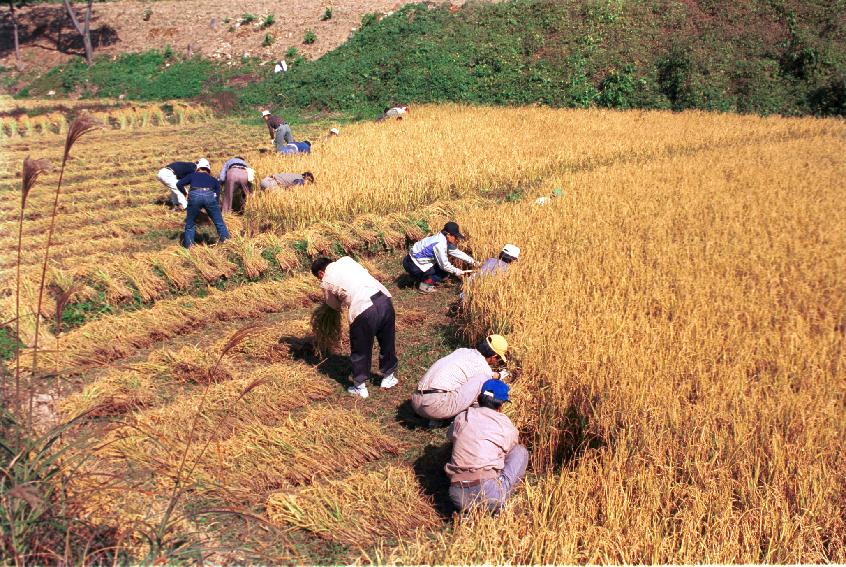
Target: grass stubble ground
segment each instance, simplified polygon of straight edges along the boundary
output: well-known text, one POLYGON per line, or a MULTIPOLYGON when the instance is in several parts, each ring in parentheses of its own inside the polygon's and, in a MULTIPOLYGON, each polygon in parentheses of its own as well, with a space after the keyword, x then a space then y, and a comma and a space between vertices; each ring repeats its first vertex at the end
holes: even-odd
MULTIPOLYGON (((246 156, 262 174, 310 169, 319 177, 314 188, 261 196, 234 225, 245 239, 231 247, 202 248, 174 262, 153 250, 174 255, 181 217, 142 213, 164 192, 152 176, 168 159, 206 154, 221 161, 241 142, 257 149, 267 134, 205 124, 182 134, 165 126, 138 135, 135 167, 115 175, 122 201, 97 181, 124 160, 115 131, 81 142, 70 176, 65 224, 51 283, 66 287, 76 277, 106 309, 90 314, 62 338, 63 357, 44 356, 50 365, 74 361, 58 407, 66 417, 91 409, 91 421, 77 432, 99 440, 72 491, 89 521, 114 528, 128 553, 143 553, 143 534, 160 520, 177 479, 185 488, 167 535, 202 541, 213 561, 463 563, 645 562, 842 562, 846 528, 844 343, 846 212, 838 196, 846 170, 843 123, 830 120, 761 118, 724 115, 445 107, 420 107, 404 122, 345 127, 342 137, 321 142, 312 157, 283 160, 252 149, 246 156), (437 357, 490 330, 508 335, 521 371, 510 413, 533 451, 531 476, 502 515, 451 521, 442 466, 449 456, 442 431, 425 429, 406 403, 417 379, 437 357), (401 386, 360 401, 343 394, 349 364, 342 355, 322 360, 302 350, 318 282, 302 272, 307 255, 345 250, 376 255, 373 266, 397 297, 401 386), (472 286, 462 320, 448 315, 455 288, 427 297, 396 285, 401 250, 416 220, 435 226, 451 214, 466 228, 476 257, 492 255, 509 240, 524 248, 523 259, 506 277, 472 286), (249 322, 265 324, 215 365, 216 356, 230 335, 249 322), (106 227, 122 218, 135 227, 131 235, 110 235, 106 227), (185 156, 164 156, 161 147, 178 147, 185 156), (353 241, 370 239, 374 245, 355 249, 353 241), (535 197, 552 195, 547 205, 535 206, 535 197), (424 208, 453 201, 454 210, 424 208), (178 466, 188 443, 188 467, 178 466)), ((3 193, 14 191, 13 162, 36 148, 29 142, 9 144, 3 193)), ((50 200, 48 175, 41 194, 32 193, 32 224, 50 200)), ((11 197, 2 210, 9 223, 15 214, 11 197)))

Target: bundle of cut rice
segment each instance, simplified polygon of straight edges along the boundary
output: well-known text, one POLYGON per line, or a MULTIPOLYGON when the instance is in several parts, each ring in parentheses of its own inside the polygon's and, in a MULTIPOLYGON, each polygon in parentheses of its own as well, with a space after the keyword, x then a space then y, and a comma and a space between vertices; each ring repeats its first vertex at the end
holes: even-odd
POLYGON ((340 345, 341 335, 341 315, 340 311, 334 309, 323 303, 313 311, 311 319, 311 324, 315 339, 314 343, 316 354, 329 354, 338 350, 340 345))

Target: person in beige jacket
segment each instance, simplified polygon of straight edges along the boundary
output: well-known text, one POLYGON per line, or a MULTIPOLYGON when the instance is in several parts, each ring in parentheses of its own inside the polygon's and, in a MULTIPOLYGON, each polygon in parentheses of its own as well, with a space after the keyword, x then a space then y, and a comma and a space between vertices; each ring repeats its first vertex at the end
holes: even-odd
POLYGON ((395 346, 395 314, 390 292, 362 266, 349 256, 345 256, 333 262, 327 257, 317 257, 311 265, 312 274, 320 280, 327 306, 339 311, 345 306, 348 310, 353 385, 346 391, 362 398, 369 397, 366 382, 370 376, 374 338, 379 344, 379 365, 383 378, 380 385, 382 389, 391 388, 398 383, 395 373, 398 363, 395 346))
POLYGON ((502 381, 491 378, 482 385, 477 406, 471 406, 457 416, 446 433, 453 445, 451 458, 444 468, 451 481, 449 492, 451 501, 461 512, 472 505, 483 505, 493 512, 499 511, 525 475, 528 463, 528 450, 518 442, 518 431, 508 417, 501 412, 502 406, 509 401, 509 386, 502 381))
POLYGON ((459 349, 435 362, 429 370, 424 374, 411 398, 412 407, 417 414, 432 421, 431 425, 437 425, 439 420, 451 419, 470 406, 478 397, 483 383, 492 378, 508 378, 508 373, 505 369, 495 373, 492 367, 506 364, 507 340, 500 335, 490 335, 481 340, 475 349, 465 348, 459 349))

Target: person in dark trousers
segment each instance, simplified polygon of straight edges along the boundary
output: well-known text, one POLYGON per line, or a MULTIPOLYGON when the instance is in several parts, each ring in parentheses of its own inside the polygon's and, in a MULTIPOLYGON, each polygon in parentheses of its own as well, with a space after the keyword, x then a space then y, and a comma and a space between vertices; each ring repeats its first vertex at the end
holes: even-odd
POLYGON ((530 456, 525 446, 519 444, 518 431, 509 418, 502 413, 502 406, 509 401, 509 386, 500 380, 490 379, 482 385, 477 406, 472 406, 457 416, 447 432, 447 437, 453 444, 451 458, 444 468, 450 480, 449 496, 455 507, 462 511, 472 506, 482 506, 493 512, 500 511, 517 486, 525 476, 530 456))
POLYGON ((350 257, 346 256, 333 262, 327 257, 317 257, 311 265, 312 274, 320 280, 326 304, 337 311, 347 306, 348 312, 353 385, 346 390, 351 394, 363 398, 369 397, 366 382, 370 375, 374 338, 379 344, 379 367, 383 378, 380 385, 382 389, 392 388, 399 383, 395 375, 398 362, 395 345, 395 313, 390 292, 362 266, 350 257))
POLYGON ((262 116, 266 123, 268 128, 271 140, 278 142, 279 139, 284 140, 285 143, 293 143, 294 140, 290 126, 282 118, 272 114, 267 110, 262 111, 262 116))
POLYGON ((174 209, 185 211, 187 207, 187 200, 185 194, 177 188, 177 182, 196 171, 196 164, 192 162, 185 162, 177 161, 171 163, 159 170, 157 177, 161 183, 170 189, 171 193, 171 201, 174 209))
POLYGON ((190 248, 194 243, 196 219, 201 210, 205 210, 215 225, 221 243, 227 240, 230 236, 222 216, 219 201, 219 196, 221 189, 219 181, 211 175, 210 163, 204 158, 200 158, 196 163, 197 171, 185 177, 177 183, 178 189, 183 190, 186 186, 190 186, 183 243, 183 247, 190 248))
POLYGON ((445 224, 443 230, 438 233, 429 236, 417 242, 409 249, 409 253, 403 258, 403 266, 405 270, 418 284, 418 290, 422 293, 431 293, 435 291, 435 284, 441 282, 450 275, 460 276, 470 271, 456 268, 448 259, 454 257, 472 266, 476 266, 477 262, 470 256, 460 250, 456 246, 458 241, 464 239, 464 235, 460 231, 457 223, 450 221, 445 224))

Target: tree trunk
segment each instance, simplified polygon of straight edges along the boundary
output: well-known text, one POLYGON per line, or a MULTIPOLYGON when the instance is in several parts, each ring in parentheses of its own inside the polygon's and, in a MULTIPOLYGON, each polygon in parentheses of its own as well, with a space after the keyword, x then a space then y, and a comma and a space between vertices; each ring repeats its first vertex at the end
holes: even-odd
POLYGON ((20 50, 19 39, 19 34, 14 3, 14 0, 9 0, 9 4, 12 24, 13 26, 13 34, 15 51, 16 67, 19 72, 23 67, 20 50))
POLYGON ((93 61, 93 47, 90 35, 90 23, 93 7, 93 0, 87 0, 87 5, 84 23, 81 25, 78 19, 69 0, 63 0, 64 4, 71 19, 73 25, 82 38, 85 51, 85 57, 87 65, 91 65, 93 61))

